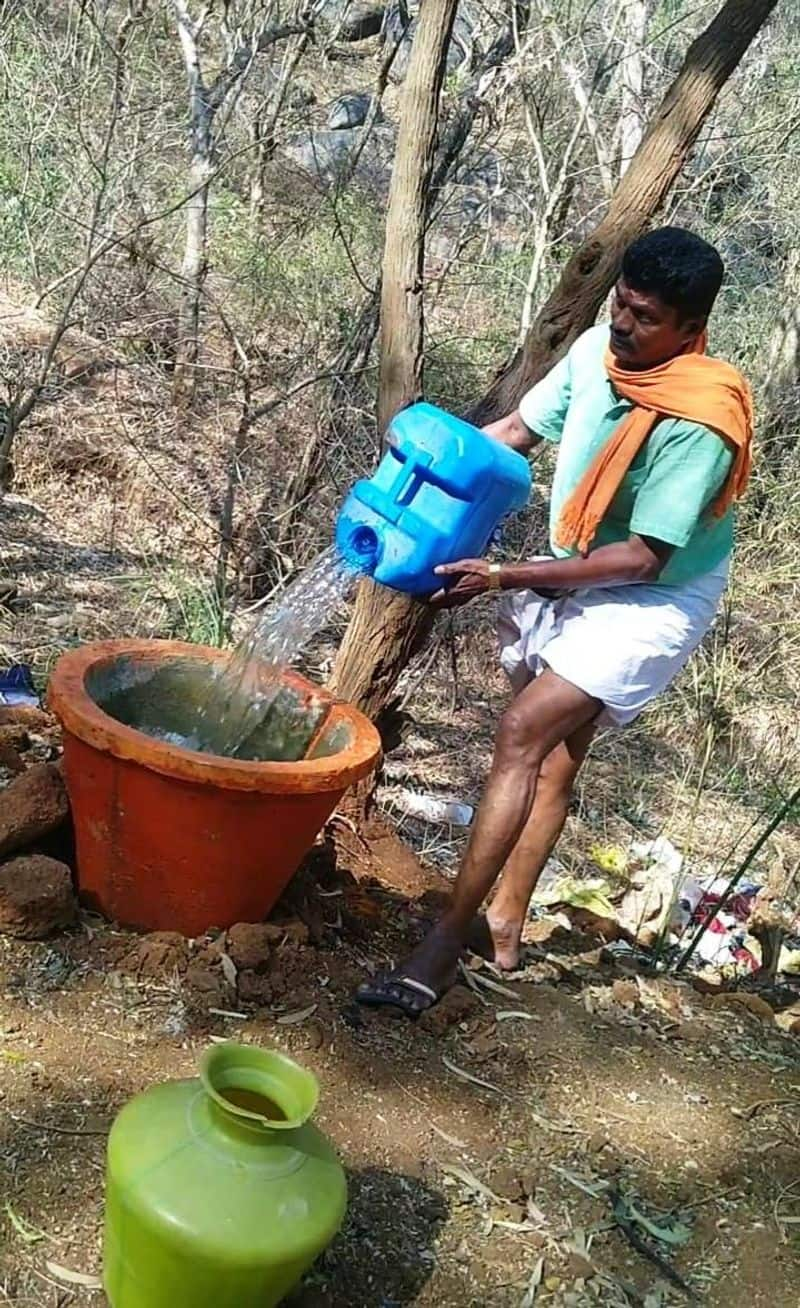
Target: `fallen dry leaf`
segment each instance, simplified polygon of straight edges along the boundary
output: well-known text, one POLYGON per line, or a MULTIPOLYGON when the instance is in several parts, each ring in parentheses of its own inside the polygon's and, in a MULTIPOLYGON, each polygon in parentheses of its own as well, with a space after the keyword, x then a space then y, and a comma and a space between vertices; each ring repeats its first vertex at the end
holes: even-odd
POLYGON ((305 1020, 315 1012, 318 1006, 318 1003, 313 1003, 305 1008, 281 1015, 276 1018, 277 1023, 283 1025, 297 1024, 305 1020))
POLYGON ((100 1278, 72 1270, 48 1259, 45 1265, 49 1274, 62 1283, 70 1285, 77 1285, 89 1289, 102 1289, 102 1282, 100 1278))

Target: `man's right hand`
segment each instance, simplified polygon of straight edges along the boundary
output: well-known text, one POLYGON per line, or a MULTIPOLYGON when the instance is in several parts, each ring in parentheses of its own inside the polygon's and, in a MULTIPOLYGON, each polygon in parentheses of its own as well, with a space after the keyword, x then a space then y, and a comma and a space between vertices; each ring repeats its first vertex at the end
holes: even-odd
POLYGON ((528 455, 541 439, 528 429, 522 420, 518 410, 506 417, 487 425, 482 429, 485 434, 524 455, 528 455))

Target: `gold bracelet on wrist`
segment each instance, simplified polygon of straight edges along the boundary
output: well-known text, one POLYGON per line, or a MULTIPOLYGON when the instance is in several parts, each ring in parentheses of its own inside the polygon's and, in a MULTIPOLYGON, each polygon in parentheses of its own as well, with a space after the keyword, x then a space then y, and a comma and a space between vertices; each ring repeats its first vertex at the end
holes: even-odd
POLYGON ((502 565, 498 562, 493 562, 489 564, 488 579, 488 588, 491 590, 501 590, 501 575, 502 565))

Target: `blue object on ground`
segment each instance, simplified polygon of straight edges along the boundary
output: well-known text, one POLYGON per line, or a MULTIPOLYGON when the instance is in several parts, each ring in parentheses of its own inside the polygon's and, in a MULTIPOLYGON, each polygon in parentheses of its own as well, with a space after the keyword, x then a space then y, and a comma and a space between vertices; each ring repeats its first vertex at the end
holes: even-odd
POLYGON ((372 478, 358 481, 342 506, 336 525, 336 543, 347 563, 382 584, 413 595, 427 595, 442 585, 434 571, 436 565, 482 556, 503 518, 526 505, 531 489, 531 474, 527 459, 468 423, 427 403, 419 403, 400 412, 391 423, 388 435, 389 447, 372 478))
POLYGON ((40 706, 39 697, 36 692, 30 667, 23 664, 13 665, 4 672, 0 672, 0 704, 13 705, 40 706))

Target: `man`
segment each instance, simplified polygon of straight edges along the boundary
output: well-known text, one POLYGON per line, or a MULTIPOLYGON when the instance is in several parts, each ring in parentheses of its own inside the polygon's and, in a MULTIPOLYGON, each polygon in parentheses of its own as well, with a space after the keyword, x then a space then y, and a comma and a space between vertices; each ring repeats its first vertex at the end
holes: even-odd
POLYGON ((448 908, 418 948, 392 974, 359 987, 358 1000, 417 1018, 454 982, 461 950, 478 933, 498 967, 512 970, 518 963, 522 927, 538 877, 563 828, 574 781, 598 726, 623 727, 671 682, 710 627, 726 583, 734 532, 732 502, 743 493, 750 471, 752 409, 748 385, 732 366, 704 355, 706 322, 723 279, 723 263, 716 249, 686 230, 667 226, 638 239, 626 252, 613 300, 610 324, 589 329, 546 377, 523 397, 517 412, 487 428, 490 435, 527 454, 544 439, 559 444, 550 513, 552 558, 502 565, 471 559, 438 569, 446 585, 433 602, 454 606, 491 591, 508 592, 500 607, 501 660, 516 696, 499 725, 491 771, 448 908), (501 883, 484 919, 475 915, 502 871, 501 883))

